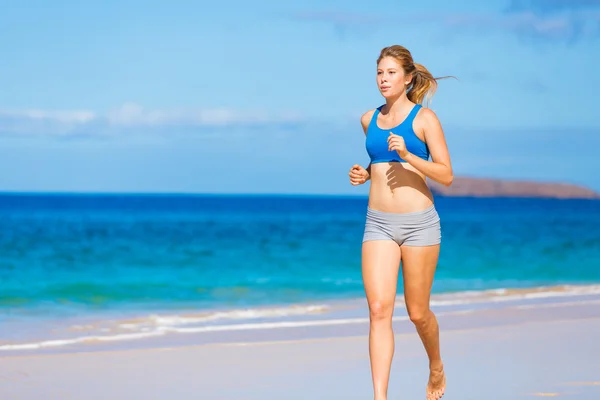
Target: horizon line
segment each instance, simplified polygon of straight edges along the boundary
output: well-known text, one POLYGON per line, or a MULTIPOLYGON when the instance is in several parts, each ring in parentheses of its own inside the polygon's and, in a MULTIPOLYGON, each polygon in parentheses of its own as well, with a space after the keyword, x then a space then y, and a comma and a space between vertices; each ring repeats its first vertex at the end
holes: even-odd
MULTIPOLYGON (((331 193, 290 193, 268 192, 195 192, 129 192, 107 191, 107 192, 95 191, 0 191, 0 197, 20 196, 39 197, 48 196, 65 197, 69 196, 74 197, 156 197, 219 197, 223 198, 244 197, 264 198, 268 197, 285 198, 324 198, 337 199, 368 200, 369 194, 331 193)), ((524 196, 506 195, 493 196, 487 195, 445 195, 441 193, 433 193, 434 198, 474 199, 487 200, 493 199, 514 200, 556 200, 560 201, 569 200, 583 200, 598 201, 600 198, 577 197, 542 196, 522 195, 524 196)))

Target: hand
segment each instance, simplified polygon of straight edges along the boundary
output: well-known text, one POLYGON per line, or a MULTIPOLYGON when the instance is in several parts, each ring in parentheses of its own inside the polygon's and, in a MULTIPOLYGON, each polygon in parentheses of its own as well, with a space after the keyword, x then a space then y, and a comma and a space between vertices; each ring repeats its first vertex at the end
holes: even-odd
POLYGON ((350 183, 354 186, 361 185, 359 184, 364 184, 369 178, 369 174, 367 170, 361 166, 355 164, 350 170, 349 175, 350 179, 350 183))
POLYGON ((390 151, 395 150, 402 159, 405 159, 408 153, 405 142, 402 136, 397 135, 391 132, 387 139, 388 143, 388 150, 390 151))

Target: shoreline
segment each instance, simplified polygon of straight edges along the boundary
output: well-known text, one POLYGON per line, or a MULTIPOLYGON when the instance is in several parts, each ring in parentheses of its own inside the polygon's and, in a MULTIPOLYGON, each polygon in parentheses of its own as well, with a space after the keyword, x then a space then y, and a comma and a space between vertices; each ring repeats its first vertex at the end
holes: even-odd
MULTIPOLYGON (((368 310, 365 297, 312 301, 282 305, 269 305, 201 310, 173 310, 164 313, 153 311, 124 316, 117 313, 111 318, 87 315, 67 321, 56 321, 53 329, 37 336, 18 340, 3 340, 0 344, 0 358, 17 354, 66 353, 85 351, 103 351, 107 349, 150 348, 158 346, 182 345, 247 340, 256 341, 266 337, 275 340, 289 334, 304 337, 334 336, 340 333, 359 332, 368 324, 368 310)), ((490 314, 512 312, 517 319, 516 310, 531 308, 543 315, 545 310, 555 307, 570 307, 574 305, 600 303, 600 284, 585 285, 558 285, 527 288, 476 290, 432 294, 431 308, 443 318, 458 318, 475 315, 488 319, 490 314)), ((403 298, 398 295, 393 323, 401 329, 410 329, 410 322, 405 309, 403 298)))
MULTIPOLYGON (((368 352, 368 325, 362 324, 354 327, 339 327, 333 331, 309 336, 299 330, 274 339, 263 332, 253 340, 247 335, 236 341, 205 343, 166 343, 144 348, 89 349, 71 353, 6 355, 0 357, 0 390, 8 398, 34 399, 43 398, 75 398, 88 400, 112 398, 245 399, 283 398, 294 400, 313 398, 339 398, 358 400, 372 397, 368 352)), ((439 317, 442 351, 448 383, 445 399, 476 399, 485 391, 485 398, 492 400, 549 396, 565 399, 591 400, 600 398, 600 374, 597 369, 597 334, 600 330, 600 295, 592 302, 547 303, 547 308, 501 308, 439 317)), ((394 321, 396 348, 390 383, 390 398, 423 398, 427 375, 427 359, 411 321, 394 321)))

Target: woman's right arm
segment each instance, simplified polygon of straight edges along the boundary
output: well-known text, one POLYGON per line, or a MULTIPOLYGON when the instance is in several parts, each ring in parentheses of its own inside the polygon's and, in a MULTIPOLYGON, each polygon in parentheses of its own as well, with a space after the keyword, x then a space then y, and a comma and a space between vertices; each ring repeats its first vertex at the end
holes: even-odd
MULTIPOLYGON (((363 131, 365 135, 367 134, 367 130, 372 118, 375 111, 376 110, 372 109, 364 113, 361 117, 361 125, 363 129, 363 131)), ((367 180, 369 180, 371 176, 371 165, 369 162, 369 165, 364 169, 368 172, 368 176, 367 180)))

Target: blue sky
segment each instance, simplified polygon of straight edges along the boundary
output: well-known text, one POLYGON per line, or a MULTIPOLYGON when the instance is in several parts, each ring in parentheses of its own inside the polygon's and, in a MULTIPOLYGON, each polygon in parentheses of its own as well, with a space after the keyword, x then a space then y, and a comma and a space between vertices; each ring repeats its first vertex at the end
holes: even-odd
POLYGON ((347 171, 353 163, 368 164, 359 118, 363 112, 383 103, 375 85, 375 61, 382 46, 402 44, 436 76, 455 75, 459 80, 443 80, 431 105, 445 128, 456 175, 571 182, 600 190, 600 162, 596 154, 600 144, 596 94, 600 79, 597 69, 600 52, 600 0, 517 0, 400 2, 384 0, 379 2, 310 0, 278 2, 119 1, 109 0, 101 2, 8 0, 0 16, 0 191, 216 192, 227 193, 366 193, 366 187, 355 188, 348 184, 347 171))

